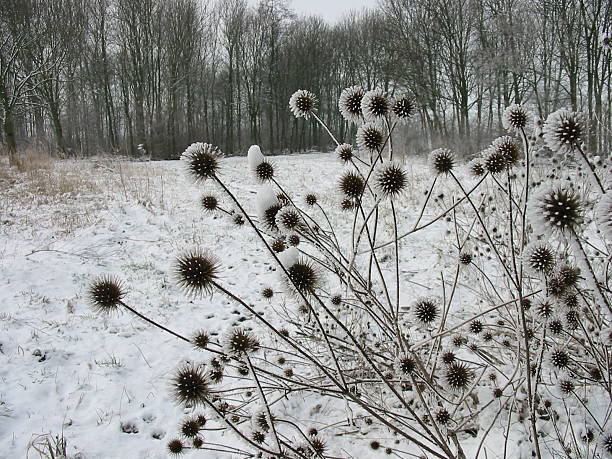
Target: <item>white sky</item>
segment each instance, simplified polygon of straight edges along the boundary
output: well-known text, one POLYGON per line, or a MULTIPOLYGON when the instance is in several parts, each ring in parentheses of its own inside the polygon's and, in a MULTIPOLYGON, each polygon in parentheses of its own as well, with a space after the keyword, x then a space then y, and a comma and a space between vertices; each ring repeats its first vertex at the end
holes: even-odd
MULTIPOLYGON (((334 23, 346 12, 350 10, 360 10, 364 7, 372 7, 376 5, 377 0, 289 0, 290 8, 299 15, 306 14, 313 14, 321 16, 330 23, 334 23)), ((257 0, 249 0, 249 4, 257 4, 257 0)))

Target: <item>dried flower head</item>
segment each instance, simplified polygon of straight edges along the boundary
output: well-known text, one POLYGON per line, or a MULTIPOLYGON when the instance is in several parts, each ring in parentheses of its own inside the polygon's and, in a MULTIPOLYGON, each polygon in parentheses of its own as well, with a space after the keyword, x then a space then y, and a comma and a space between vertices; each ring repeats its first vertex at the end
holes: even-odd
POLYGON ((472 262, 473 258, 471 251, 466 250, 462 250, 459 254, 459 259, 460 263, 464 265, 468 265, 472 262))
POLYGON ((218 200, 216 196, 212 195, 204 195, 201 199, 201 203, 203 208, 207 211, 211 212, 216 210, 218 207, 218 200))
POLYGON ((303 117, 308 118, 316 110, 316 106, 317 100, 315 95, 311 92, 307 90, 301 89, 293 93, 291 97, 289 102, 289 106, 293 114, 297 118, 303 117))
POLYGON ((436 412, 434 416, 438 424, 444 426, 450 424, 451 420, 451 416, 447 409, 443 408, 439 408, 436 412))
POLYGON ((434 299, 430 298, 420 298, 413 306, 415 318, 422 324, 429 324, 435 320, 438 316, 438 312, 439 308, 437 303, 434 299))
POLYGON ((192 295, 198 295, 211 293, 219 272, 219 263, 217 258, 208 252, 197 249, 195 249, 177 258, 175 270, 179 285, 192 295))
POLYGON ((398 122, 402 124, 406 124, 415 111, 416 105, 413 99, 406 95, 401 95, 394 98, 391 107, 391 109, 396 118, 398 122))
POLYGON ((530 212, 531 222, 535 231, 546 235, 550 235, 557 232, 575 231, 583 220, 583 208, 582 199, 579 193, 567 182, 554 182, 549 184, 544 184, 539 191, 532 197, 530 205, 530 212))
POLYGON ((270 299, 274 296, 274 292, 272 288, 268 287, 266 287, 261 290, 261 296, 265 299, 270 299))
POLYGON ((485 168, 489 173, 496 174, 500 173, 506 170, 507 164, 507 159, 504 153, 494 148, 488 148, 482 152, 483 158, 483 163, 485 168))
POLYGON ((261 187, 257 194, 256 201, 256 209, 259 222, 263 225, 266 230, 274 232, 278 230, 276 222, 276 216, 278 212, 282 207, 282 205, 273 189, 267 185, 265 186, 261 187))
POLYGON ((210 336, 206 331, 202 330, 197 330, 194 334, 191 340, 194 347, 198 349, 206 349, 210 343, 210 336))
POLYGON ((335 152, 337 156, 341 162, 346 163, 351 161, 353 157, 353 146, 350 144, 344 143, 336 146, 335 152))
POLYGON ((371 152, 376 152, 383 147, 384 141, 384 135, 382 131, 375 123, 370 122, 362 125, 359 128, 356 135, 356 142, 359 149, 371 152))
POLYGON ((281 238, 277 238, 275 239, 274 239, 270 245, 271 245, 272 250, 276 253, 281 253, 286 250, 287 247, 285 241, 281 238))
POLYGON ((240 327, 232 327, 225 336, 224 345, 229 355, 235 355, 239 356, 256 352, 260 346, 259 342, 253 333, 240 327))
POLYGON ((557 319, 553 319, 552 321, 551 319, 548 325, 550 332, 554 335, 558 335, 562 333, 564 329, 564 326, 561 320, 557 319))
POLYGON ((446 367, 446 370, 444 376, 446 385, 452 390, 457 391, 464 391, 468 388, 474 377, 472 370, 465 364, 461 362, 454 362, 446 367))
POLYGON ((170 441, 169 441, 167 445, 168 452, 173 456, 177 456, 181 455, 184 451, 184 447, 183 442, 179 439, 174 439, 170 441))
POLYGON ((174 397, 181 405, 191 406, 204 405, 209 393, 209 382, 202 368, 191 364, 184 364, 177 372, 173 378, 172 382, 174 397))
POLYGON ((219 169, 220 165, 219 161, 222 155, 220 149, 212 144, 198 142, 190 145, 181 156, 181 160, 185 162, 189 173, 196 182, 204 181, 209 179, 215 177, 219 169))
POLYGON ((318 201, 317 195, 313 193, 310 193, 305 196, 305 203, 309 206, 314 206, 318 201))
POLYGON ((303 258, 286 267, 287 271, 289 284, 287 285, 303 293, 309 293, 314 291, 320 284, 320 274, 313 264, 303 258))
POLYGON ((181 434, 188 438, 196 437, 199 433, 202 427, 199 422, 197 418, 189 418, 184 420, 180 427, 181 434))
POLYGON ((104 276, 93 281, 89 288, 88 294, 91 305, 94 310, 100 313, 110 313, 116 311, 125 295, 121 281, 111 276, 104 276))
POLYGON ((360 86, 351 86, 343 90, 339 98, 339 102, 338 103, 340 112, 345 120, 354 123, 359 123, 362 119, 361 103, 365 92, 360 86))
POLYGON ((483 323, 479 320, 474 320, 469 324, 469 329, 471 333, 478 334, 482 332, 484 328, 483 323))
POLYGON ((453 152, 449 149, 445 148, 441 148, 434 150, 429 154, 428 161, 433 171, 437 174, 448 174, 454 168, 455 160, 453 152))
POLYGON ((562 396, 566 396, 570 395, 574 392, 575 388, 575 385, 573 381, 567 378, 562 378, 558 380, 558 384, 559 392, 560 392, 562 396))
POLYGON ((385 92, 380 89, 375 89, 366 92, 361 101, 361 110, 365 119, 368 121, 374 121, 384 117, 389 113, 389 102, 385 94, 385 92))
POLYGON ((516 142, 514 138, 509 136, 503 136, 496 139, 492 142, 492 147, 496 152, 504 157, 506 162, 505 166, 506 168, 515 166, 520 158, 521 151, 519 146, 516 142))
POLYGON ((570 151, 581 145, 585 131, 585 124, 582 118, 581 114, 564 109, 560 109, 549 115, 544 126, 543 131, 544 140, 546 144, 553 152, 562 153, 570 151))
POLYGON ((288 233, 298 230, 302 224, 302 220, 301 216, 296 208, 292 206, 285 206, 280 209, 276 214, 275 221, 276 221, 276 225, 281 232, 288 233))
POLYGON ((522 259, 524 265, 527 270, 535 274, 546 274, 551 272, 555 266, 556 262, 556 257, 554 252, 550 246, 545 242, 536 240, 528 244, 523 250, 522 259))
POLYGON ((441 353, 440 357, 440 361, 445 365, 449 365, 455 362, 456 362, 457 358, 455 352, 451 351, 445 351, 441 353))
POLYGON ((347 198, 342 200, 341 205, 340 203, 341 210, 346 211, 350 211, 355 209, 356 205, 355 201, 349 198, 347 198))
POLYGON ((247 155, 248 164, 251 171, 258 182, 264 183, 270 180, 274 177, 274 165, 268 161, 262 153, 260 147, 257 145, 252 145, 249 149, 247 155))
POLYGON ((537 306, 536 309, 536 313, 541 317, 546 319, 551 317, 554 313, 554 308, 553 304, 550 300, 546 299, 540 301, 537 306))
POLYGON ((556 348, 551 351, 550 356, 550 361, 553 366, 558 369, 566 369, 569 365, 571 361, 570 356, 564 349, 556 348))
POLYGON ((397 196, 403 191, 407 184, 407 177, 405 172, 402 167, 394 162, 387 162, 382 166, 380 167, 376 175, 375 180, 376 188, 383 196, 392 198, 397 196))
POLYGON ((349 171, 344 172, 340 179, 339 186, 340 190, 343 194, 349 198, 355 199, 359 199, 364 191, 365 183, 362 177, 356 172, 352 170, 347 170, 349 171))
POLYGON ((482 159, 480 158, 473 158, 468 164, 468 170, 470 174, 474 177, 480 177, 484 175, 486 173, 487 169, 486 169, 482 159))
POLYGON ((517 104, 512 104, 505 109, 502 119, 502 125, 506 130, 511 131, 518 132, 526 128, 533 118, 531 114, 524 106, 517 104))
POLYGON ((300 240, 300 236, 297 234, 294 233, 289 235, 288 234, 287 241, 289 245, 294 247, 299 245, 301 241, 300 240))
POLYGON ((612 456, 612 432, 606 432, 601 435, 599 441, 600 445, 602 449, 608 456, 612 456))
POLYGON ((395 366, 396 371, 401 375, 410 375, 416 371, 417 364, 415 358, 409 355, 404 354, 400 356, 396 359, 395 366))

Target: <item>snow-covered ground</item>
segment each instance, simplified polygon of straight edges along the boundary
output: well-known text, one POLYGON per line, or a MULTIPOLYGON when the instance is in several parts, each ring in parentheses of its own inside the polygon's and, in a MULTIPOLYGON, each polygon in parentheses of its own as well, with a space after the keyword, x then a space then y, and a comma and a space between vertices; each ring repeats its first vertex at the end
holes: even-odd
MULTIPOLYGON (((126 313, 110 317, 95 316, 88 304, 87 287, 92 278, 101 274, 118 275, 129 289, 126 302, 187 337, 200 328, 216 335, 232 324, 250 321, 248 314, 222 296, 191 301, 177 286, 171 269, 176 255, 194 246, 211 248, 223 261, 222 281, 249 299, 262 314, 269 313, 269 303, 257 296, 262 287, 278 285, 278 275, 247 227, 236 228, 226 217, 204 213, 199 204, 203 189, 189 181, 179 161, 158 163, 88 160, 51 163, 40 169, 20 174, 4 172, 0 177, 0 384, 0 458, 38 457, 30 443, 41 434, 63 434, 67 441, 69 454, 90 458, 166 458, 166 442, 175 436, 181 410, 171 399, 168 379, 181 360, 203 358, 201 353, 126 313)), ((329 153, 275 157, 281 183, 291 190, 315 191, 333 219, 340 223, 343 218, 335 185, 342 166, 329 153)), ((419 241, 412 241, 404 256, 404 275, 416 288, 432 274, 420 270, 425 256, 438 260, 431 240, 419 232, 419 241)), ((226 158, 222 174, 233 190, 254 209, 255 183, 248 173, 246 158, 226 158)), ((419 162, 405 163, 412 182, 404 201, 403 227, 407 228, 426 187, 424 166, 419 162)), ((364 442, 354 446, 358 458, 376 454, 364 442)), ((305 401, 295 415, 306 415, 317 399, 305 401)), ((195 457, 216 458, 214 453, 204 451, 195 457)), ((426 233, 435 238, 441 233, 434 226, 426 233)))

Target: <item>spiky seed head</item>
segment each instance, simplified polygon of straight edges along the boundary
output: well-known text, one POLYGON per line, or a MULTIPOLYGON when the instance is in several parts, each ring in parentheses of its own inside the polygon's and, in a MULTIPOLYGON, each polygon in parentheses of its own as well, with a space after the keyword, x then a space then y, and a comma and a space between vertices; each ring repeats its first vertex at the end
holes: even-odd
POLYGON ((370 444, 371 449, 376 450, 378 450, 380 447, 381 446, 379 441, 375 440, 372 440, 370 444))
POLYGON ((295 207, 291 206, 283 206, 277 213, 275 218, 276 222, 276 226, 280 229, 279 230, 285 233, 289 233, 293 231, 298 230, 302 224, 302 219, 299 213, 295 207))
POLYGON ((270 180, 274 177, 275 170, 274 165, 270 162, 265 160, 256 165, 253 171, 256 179, 260 182, 264 183, 270 180))
POLYGON ((308 206, 314 206, 318 201, 317 195, 313 193, 306 194, 305 201, 308 206))
POLYGON ((198 349, 206 349, 210 343, 210 336, 205 330, 199 330, 195 332, 191 341, 194 347, 198 349))
POLYGON ((239 226, 243 226, 245 224, 245 220, 244 215, 240 212, 234 212, 232 215, 232 221, 235 225, 239 226))
POLYGON ((378 89, 366 91, 361 101, 361 110, 365 119, 368 121, 374 121, 384 117, 389 113, 389 102, 383 90, 378 89))
POLYGON ((207 420, 207 419, 204 414, 199 414, 201 415, 196 416, 196 419, 201 427, 202 427, 206 424, 207 420))
POLYGON ((168 452, 172 455, 174 456, 178 456, 184 453, 184 447, 183 442, 179 439, 174 439, 170 441, 169 441, 167 445, 168 452))
POLYGON ((578 298, 577 295, 573 294, 568 294, 562 298, 563 305, 567 308, 571 310, 577 310, 579 307, 580 303, 578 298))
POLYGON ((332 297, 331 295, 330 301, 334 306, 338 306, 342 304, 342 299, 341 295, 333 295, 332 297))
POLYGON ((271 231, 277 231, 278 227, 276 221, 276 217, 278 213, 283 207, 281 203, 277 203, 270 206, 265 209, 263 214, 263 218, 261 222, 265 228, 271 231))
POLYGON ((471 252, 470 251, 462 250, 459 255, 459 259, 460 263, 464 265, 468 265, 472 262, 473 256, 471 252))
POLYGON ((558 348, 551 351, 550 356, 550 361, 552 365, 558 369, 564 369, 568 367, 571 361, 570 357, 567 351, 562 349, 558 348))
POLYGON ((252 432, 251 437, 254 442, 260 444, 264 443, 266 438, 266 434, 264 432, 257 430, 256 430, 252 432))
POLYGON ((197 249, 186 253, 177 258, 175 270, 178 280, 178 284, 190 294, 194 296, 212 293, 214 283, 218 277, 219 269, 219 264, 217 258, 208 252, 197 249))
POLYGON ((259 349, 260 345, 258 340, 252 332, 239 327, 235 327, 230 329, 225 338, 225 347, 229 355, 235 355, 239 356, 247 354, 251 354, 255 352, 259 349))
POLYGON ((350 211, 354 209, 355 209, 356 205, 354 201, 352 199, 348 198, 341 201, 341 210, 346 211, 350 211))
POLYGON ((349 170, 344 173, 340 178, 339 187, 342 193, 349 198, 355 199, 359 199, 363 192, 365 185, 364 181, 360 175, 356 172, 349 170))
POLYGON ((272 288, 268 287, 266 287, 262 289, 261 294, 263 298, 268 299, 272 298, 274 296, 274 292, 272 288))
POLYGON ((604 240, 612 243, 612 190, 607 190, 600 198, 598 203, 595 208, 595 219, 597 227, 600 231, 604 240))
POLYGON ((219 383, 223 380, 224 376, 224 368, 221 366, 213 366, 215 367, 211 367, 207 372, 207 375, 211 382, 215 384, 219 383))
POLYGON ((563 378, 558 381, 559 392, 560 391, 563 396, 565 396, 569 395, 573 393, 575 389, 575 385, 574 382, 569 379, 565 378, 563 378))
POLYGON ((457 348, 461 348, 463 346, 468 342, 467 338, 461 335, 458 334, 454 336, 453 337, 451 341, 453 345, 457 348))
POLYGON ((547 299, 543 299, 545 300, 540 301, 537 306, 536 309, 536 313, 541 317, 546 319, 552 317, 552 316, 554 312, 554 308, 552 302, 547 299))
POLYGON ((457 359, 456 354, 452 351, 446 351, 441 354, 440 359, 443 364, 448 365, 449 365, 457 361, 457 359))
POLYGON ((516 165, 520 157, 521 152, 519 146, 516 142, 515 139, 509 136, 502 136, 493 141, 492 148, 494 149, 505 158, 506 163, 506 167, 512 167, 516 165))
POLYGON ((209 395, 209 382, 202 368, 191 364, 186 364, 180 367, 173 378, 172 383, 174 396, 178 403, 187 406, 191 406, 204 405, 206 400, 209 395))
POLYGON ((433 322, 438 316, 438 312, 439 308, 437 303, 434 299, 430 298, 420 298, 415 304, 413 308, 416 320, 423 324, 429 324, 433 322))
POLYGON ((298 234, 292 233, 294 234, 290 234, 287 238, 287 241, 290 246, 295 247, 299 245, 300 243, 300 238, 298 234))
POLYGON ((201 437, 197 436, 192 439, 192 444, 193 448, 198 449, 203 447, 204 441, 201 437))
POLYGON ((276 253, 281 253, 286 250, 286 245, 283 239, 279 238, 277 238, 272 241, 271 246, 272 250, 276 253))
POLYGON ((321 438, 317 436, 315 436, 310 438, 310 441, 312 449, 319 455, 323 455, 323 454, 327 448, 327 445, 325 441, 321 438))
POLYGON ((554 269, 556 262, 556 257, 554 252, 550 246, 546 242, 540 241, 534 241, 527 245, 524 250, 522 258, 524 265, 531 273, 542 274, 550 273, 554 269))
POLYGON ((444 408, 440 408, 435 414, 435 418, 437 423, 443 426, 445 426, 449 424, 451 420, 451 416, 449 412, 444 408))
POLYGON ((407 355, 401 355, 397 360, 396 364, 396 368, 397 372, 403 375, 409 375, 415 372, 417 365, 416 361, 413 356, 407 355))
POLYGON ((201 199, 201 203, 203 208, 207 211, 211 212, 216 210, 218 207, 218 200, 216 196, 212 195, 204 195, 201 199))
POLYGON ((94 310, 100 313, 112 313, 120 306, 125 294, 121 281, 111 276, 103 276, 93 281, 89 288, 88 294, 91 305, 94 310))
POLYGON ((402 95, 395 98, 392 104, 391 109, 397 120, 399 123, 406 124, 415 111, 416 105, 413 99, 406 95, 402 95))
POLYGON ((604 451, 610 456, 612 455, 612 432, 607 432, 603 434, 602 434, 599 441, 602 449, 604 451))
POLYGON ((289 106, 293 114, 297 118, 303 117, 307 118, 316 111, 316 106, 317 100, 315 95, 311 92, 307 90, 300 89, 293 93, 291 97, 289 102, 289 106))
POLYGON ((201 429, 201 425, 196 418, 190 418, 183 421, 181 425, 180 430, 182 435, 188 438, 196 437, 199 433, 201 429))
POLYGON ((558 182, 542 186, 541 190, 534 195, 531 201, 530 210, 531 223, 535 231, 548 235, 558 232, 566 232, 576 230, 581 224, 583 220, 583 206, 582 199, 578 192, 567 182, 558 182))
POLYGON ((506 170, 507 164, 507 159, 504 153, 499 151, 494 148, 489 148, 483 151, 483 157, 482 159, 485 170, 492 174, 497 174, 502 172, 506 170))
POLYGON ((287 272, 289 280, 289 286, 294 288, 298 291, 304 293, 309 293, 314 291, 318 286, 320 282, 320 275, 312 264, 305 260, 299 260, 287 267, 287 272))
POLYGON ((470 323, 469 328, 471 333, 478 334, 482 332, 484 328, 483 323, 479 320, 474 320, 470 323))
POLYGON ((503 390, 500 388, 496 388, 493 390, 493 394, 494 398, 498 398, 502 397, 503 393, 503 390))
MULTIPOLYGON (((251 423, 254 429, 261 431, 266 433, 270 431, 270 427, 267 410, 264 408, 259 408, 252 414, 251 419, 251 423)), ((275 422, 275 418, 272 414, 272 422, 275 422)))
POLYGON ((579 311, 575 310, 570 310, 565 313, 565 318, 568 329, 573 331, 578 329, 580 326, 580 318, 579 311))
POLYGON ((384 196, 393 198, 400 194, 405 188, 407 184, 407 179, 406 174, 402 167, 394 162, 386 162, 378 171, 376 177, 376 189, 384 196))
POLYGON ((468 164, 468 170, 470 174, 474 177, 479 177, 483 176, 486 172, 487 170, 482 159, 480 158, 473 158, 468 164))
POLYGON ((519 104, 512 104, 505 109, 502 119, 502 125, 507 130, 517 132, 526 128, 532 119, 531 113, 523 106, 519 104))
POLYGON ((558 335, 562 333, 564 328, 563 324, 560 320, 556 319, 552 319, 548 324, 550 332, 554 335, 558 335))
POLYGON ((365 91, 359 86, 351 86, 343 90, 339 98, 339 102, 338 103, 340 112, 344 119, 349 122, 358 123, 362 120, 362 113, 361 104, 365 91))
POLYGON ((351 161, 354 155, 353 150, 353 146, 349 144, 345 143, 337 146, 335 152, 339 160, 343 163, 347 163, 351 161))
POLYGON ((455 164, 455 160, 453 152, 449 149, 445 148, 440 148, 432 151, 429 155, 428 161, 432 170, 437 174, 447 174, 453 170, 455 164))
POLYGON ((576 286, 580 278, 580 274, 581 272, 579 268, 566 264, 562 264, 564 265, 559 266, 556 273, 557 276, 566 288, 571 288, 576 286))
POLYGON ((454 362, 446 367, 445 376, 445 381, 449 388, 455 391, 463 391, 468 388, 474 377, 472 370, 465 364, 460 362, 454 362))
POLYGON ((384 135, 381 129, 374 123, 369 122, 362 125, 359 128, 356 135, 356 139, 359 149, 371 152, 376 152, 384 145, 384 135))
POLYGON ((544 143, 554 152, 559 153, 570 152, 581 145, 586 130, 582 115, 565 109, 561 109, 549 115, 543 128, 544 143))
POLYGON ((493 337, 493 334, 490 332, 485 332, 483 335, 483 341, 487 342, 492 341, 493 337))
POLYGON ((222 155, 220 148, 211 144, 198 142, 190 145, 181 156, 181 160, 185 161, 188 172, 196 182, 204 181, 215 177, 220 167, 220 159, 222 155))

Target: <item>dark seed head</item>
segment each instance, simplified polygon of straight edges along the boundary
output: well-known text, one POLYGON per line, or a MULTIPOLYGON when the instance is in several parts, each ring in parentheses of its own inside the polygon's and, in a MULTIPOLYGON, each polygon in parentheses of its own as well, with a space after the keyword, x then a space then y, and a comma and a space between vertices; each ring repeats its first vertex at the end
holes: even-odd
POLYGON ((186 364, 178 370, 172 381, 174 396, 179 403, 188 406, 192 406, 203 405, 209 394, 209 383, 204 372, 200 367, 190 364, 186 364))
POLYGON ((109 276, 102 277, 94 281, 89 288, 89 298, 94 310, 101 313, 110 313, 115 311, 120 305, 125 294, 121 282, 114 278, 109 276))
POLYGON ((210 144, 204 143, 194 143, 187 148, 181 157, 187 162, 187 168, 191 176, 197 181, 204 181, 213 177, 217 174, 219 167, 219 160, 221 153, 219 148, 210 144))
POLYGON ((181 440, 179 439, 173 439, 167 444, 167 448, 170 454, 176 456, 181 455, 184 451, 184 446, 181 440))
POLYGON ((407 177, 402 167, 392 162, 382 167, 379 171, 376 177, 376 183, 377 189, 381 192, 383 196, 394 197, 403 191, 407 184, 407 177))
POLYGON ((198 330, 194 335, 192 339, 193 346, 199 349, 207 349, 208 346, 210 342, 210 338, 208 333, 203 330, 198 330))
POLYGON ((414 306, 414 310, 415 318, 420 322, 424 324, 429 324, 435 320, 438 315, 438 306, 434 300, 427 298, 419 299, 414 306))
POLYGON ((202 206, 205 210, 210 212, 216 210, 218 207, 218 199, 213 195, 206 195, 202 197, 201 202, 202 206))
POLYGON ((339 186, 342 193, 349 198, 355 199, 359 199, 363 192, 365 184, 361 176, 355 172, 351 171, 346 171, 342 176, 340 180, 339 186))
POLYGON ((253 353, 259 349, 260 345, 254 334, 247 330, 236 327, 231 329, 226 338, 226 349, 230 355, 241 355, 253 353))
POLYGON ((450 389, 458 391, 462 391, 467 389, 473 379, 474 375, 467 365, 459 362, 455 362, 447 366, 445 374, 445 380, 450 389))
POLYGON ((205 251, 195 250, 179 257, 176 262, 176 273, 179 285, 192 295, 199 295, 212 292, 213 284, 218 276, 219 267, 218 260, 213 256, 205 251))
POLYGON ((188 419, 183 422, 180 429, 182 435, 188 438, 196 437, 199 433, 201 426, 198 421, 199 420, 195 419, 188 419))

